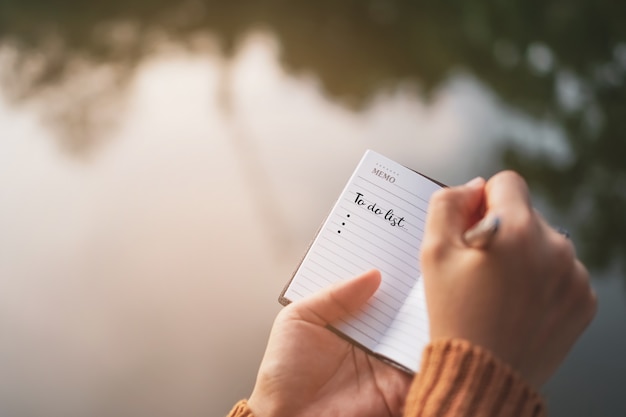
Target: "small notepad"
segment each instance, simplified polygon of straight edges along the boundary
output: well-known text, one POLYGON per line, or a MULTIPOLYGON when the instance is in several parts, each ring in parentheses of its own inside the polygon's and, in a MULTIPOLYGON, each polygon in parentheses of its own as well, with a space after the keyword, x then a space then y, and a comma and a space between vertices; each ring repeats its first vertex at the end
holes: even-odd
POLYGON ((429 340, 428 318, 419 262, 419 256, 429 199, 442 185, 373 151, 367 151, 360 162, 318 233, 294 275, 281 294, 279 301, 284 305, 308 296, 333 283, 351 278, 370 269, 379 269, 382 277, 381 286, 361 311, 333 326, 336 331, 371 353, 413 373, 418 371, 422 351, 429 340))

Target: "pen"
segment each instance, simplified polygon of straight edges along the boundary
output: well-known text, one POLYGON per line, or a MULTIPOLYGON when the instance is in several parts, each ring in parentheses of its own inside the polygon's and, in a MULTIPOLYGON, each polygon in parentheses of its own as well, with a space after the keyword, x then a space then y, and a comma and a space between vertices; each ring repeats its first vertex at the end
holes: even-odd
POLYGON ((475 248, 485 248, 498 231, 500 224, 500 218, 497 216, 487 216, 481 220, 463 234, 463 241, 469 246, 475 248))
MULTIPOLYGON (((484 218, 477 223, 463 234, 463 239, 466 244, 467 245, 473 248, 484 248, 488 245, 499 229, 501 222, 500 217, 492 215, 484 218)), ((567 239, 570 239, 570 234, 567 229, 560 227, 553 227, 553 229, 567 239)))

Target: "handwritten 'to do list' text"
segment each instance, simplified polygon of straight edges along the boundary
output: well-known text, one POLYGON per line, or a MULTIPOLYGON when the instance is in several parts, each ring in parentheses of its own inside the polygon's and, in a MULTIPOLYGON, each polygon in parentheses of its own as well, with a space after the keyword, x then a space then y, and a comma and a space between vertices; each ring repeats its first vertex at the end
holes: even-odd
POLYGON ((356 198, 353 200, 356 205, 364 207, 372 213, 383 218, 392 226, 396 227, 405 228, 405 217, 396 215, 392 209, 385 209, 379 206, 379 204, 375 202, 368 203, 365 198, 364 194, 356 191, 356 198))
POLYGON ((419 371, 421 354, 429 339, 429 326, 419 256, 425 222, 427 203, 434 192, 442 186, 373 151, 367 151, 346 185, 290 283, 281 296, 281 303, 285 304, 302 299, 328 286, 373 268, 380 270, 382 282, 378 290, 363 308, 350 317, 333 326, 336 330, 360 346, 412 372, 419 371))

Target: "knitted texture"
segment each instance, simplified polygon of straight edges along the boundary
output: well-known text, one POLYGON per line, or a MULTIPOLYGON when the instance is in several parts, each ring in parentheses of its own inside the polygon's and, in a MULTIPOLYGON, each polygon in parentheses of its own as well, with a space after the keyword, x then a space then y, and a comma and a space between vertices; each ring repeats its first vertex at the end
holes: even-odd
POLYGON ((544 403, 539 394, 532 388, 509 366, 495 357, 491 353, 464 340, 440 340, 428 345, 422 356, 421 371, 414 380, 408 396, 404 415, 408 417, 461 416, 501 417, 538 417, 546 415, 544 403))
POLYGON ((253 417, 253 414, 247 404, 247 400, 244 399, 237 402, 228 415, 228 417, 253 417))

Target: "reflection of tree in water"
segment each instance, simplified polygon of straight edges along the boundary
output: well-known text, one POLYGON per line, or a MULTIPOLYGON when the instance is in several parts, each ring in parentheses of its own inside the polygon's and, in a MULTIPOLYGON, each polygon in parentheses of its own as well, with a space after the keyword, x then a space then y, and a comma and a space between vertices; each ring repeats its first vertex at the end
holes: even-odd
POLYGON ((626 2, 598 0, 491 2, 484 0, 445 2, 436 1, 344 0, 286 2, 269 0, 219 2, 208 0, 177 2, 169 0, 112 0, 90 4, 75 0, 4 0, 0 5, 0 37, 18 47, 25 62, 44 53, 38 68, 25 78, 23 71, 15 71, 26 84, 20 86, 19 95, 35 92, 68 76, 73 62, 87 62, 110 65, 119 74, 132 73, 132 69, 164 39, 189 46, 212 33, 226 56, 231 54, 239 38, 252 28, 269 28, 281 40, 283 64, 292 71, 311 71, 317 75, 329 96, 357 108, 375 93, 403 82, 417 82, 427 95, 458 68, 469 71, 499 94, 508 104, 539 119, 549 121, 562 128, 571 148, 571 158, 558 163, 544 156, 529 156, 512 147, 504 151, 504 164, 522 172, 572 222, 580 222, 578 235, 584 256, 595 267, 606 267, 612 259, 626 259, 626 142, 621 138, 626 132, 625 72, 626 68, 626 2))

